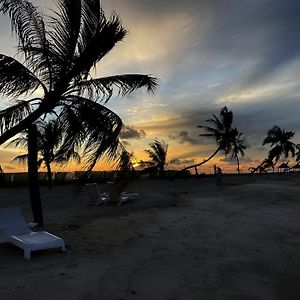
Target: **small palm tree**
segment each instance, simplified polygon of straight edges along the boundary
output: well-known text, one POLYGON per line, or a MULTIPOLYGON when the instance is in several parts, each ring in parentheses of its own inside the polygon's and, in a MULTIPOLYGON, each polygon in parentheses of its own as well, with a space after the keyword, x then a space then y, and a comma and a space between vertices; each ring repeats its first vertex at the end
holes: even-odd
MULTIPOLYGON (((72 159, 79 163, 80 163, 80 156, 77 151, 72 151, 64 152, 65 148, 62 148, 63 143, 66 133, 57 118, 48 122, 42 121, 37 122, 37 130, 38 152, 38 165, 39 167, 44 163, 47 170, 47 174, 49 186, 50 189, 52 185, 52 175, 51 164, 56 163, 62 166, 68 163, 72 159)), ((11 141, 7 146, 22 147, 27 147, 28 140, 28 136, 24 133, 23 135, 11 141)), ((28 159, 28 153, 14 157, 13 162, 26 163, 28 159)))
POLYGON ((293 137, 295 133, 291 131, 286 131, 278 126, 274 126, 273 128, 268 131, 267 137, 263 140, 263 145, 270 144, 273 148, 269 151, 269 155, 268 158, 272 160, 274 160, 274 165, 276 164, 282 155, 286 158, 288 158, 290 154, 294 158, 297 147, 297 145, 289 140, 293 138, 293 137))
POLYGON ((146 149, 145 151, 148 155, 151 160, 149 161, 141 161, 140 164, 141 166, 156 167, 158 171, 158 175, 161 176, 164 174, 164 169, 166 164, 166 160, 168 148, 168 144, 167 144, 163 141, 164 140, 160 141, 156 139, 154 142, 150 143, 150 149, 146 149))
POLYGON ((233 145, 234 141, 236 141, 238 134, 239 134, 237 130, 232 128, 233 117, 233 113, 225 106, 225 107, 221 109, 219 118, 213 113, 213 118, 206 120, 213 125, 211 126, 206 126, 200 125, 196 127, 201 128, 209 133, 199 134, 199 136, 206 137, 214 139, 217 145, 217 149, 213 153, 212 155, 205 159, 200 163, 186 167, 182 171, 192 168, 195 168, 197 174, 197 167, 207 162, 213 158, 218 152, 223 151, 226 156, 231 152, 233 145))
POLYGON ((242 133, 237 133, 235 140, 232 143, 232 147, 231 151, 232 155, 232 158, 235 158, 237 162, 237 170, 239 174, 240 172, 240 168, 239 153, 242 157, 245 155, 245 151, 246 147, 242 138, 242 133))
POLYGON ((131 174, 135 171, 133 159, 134 159, 133 154, 133 153, 128 152, 121 144, 121 148, 122 148, 118 159, 116 169, 119 175, 118 177, 122 179, 123 178, 130 177, 131 174))

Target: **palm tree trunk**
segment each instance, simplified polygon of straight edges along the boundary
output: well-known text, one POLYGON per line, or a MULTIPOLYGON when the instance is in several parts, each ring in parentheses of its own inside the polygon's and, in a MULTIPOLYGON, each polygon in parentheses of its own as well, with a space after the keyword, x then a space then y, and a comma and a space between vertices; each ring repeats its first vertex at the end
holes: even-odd
POLYGON ((202 165, 210 160, 220 151, 221 147, 218 147, 217 149, 211 156, 200 163, 186 167, 180 171, 184 171, 192 168, 196 168, 201 165, 202 165))
POLYGON ((240 173, 239 160, 238 155, 236 156, 237 164, 237 169, 239 175, 240 173))
POLYGON ((43 215, 40 196, 38 177, 38 173, 37 154, 38 150, 37 141, 37 128, 35 124, 31 124, 28 129, 28 172, 29 188, 29 192, 34 222, 43 227, 43 215))
POLYGON ((256 168, 251 171, 251 174, 253 174, 259 170, 263 165, 265 162, 264 160, 263 162, 256 167, 256 168))
POLYGON ((52 173, 51 166, 49 162, 45 162, 47 170, 48 184, 48 189, 51 190, 52 186, 52 173))

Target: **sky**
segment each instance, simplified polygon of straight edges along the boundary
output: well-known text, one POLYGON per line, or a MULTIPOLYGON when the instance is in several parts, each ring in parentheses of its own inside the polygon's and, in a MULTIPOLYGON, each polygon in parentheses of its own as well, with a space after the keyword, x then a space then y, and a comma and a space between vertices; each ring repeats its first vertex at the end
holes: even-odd
MULTIPOLYGON (((300 143, 300 84, 297 80, 300 76, 300 40, 299 36, 300 20, 300 0, 163 0, 101 0, 107 17, 114 12, 118 14, 128 32, 127 37, 112 50, 99 64, 94 75, 99 76, 127 73, 136 73, 151 74, 159 79, 160 86, 153 96, 142 91, 136 92, 124 98, 112 98, 107 105, 121 117, 125 125, 121 136, 122 140, 137 159, 148 159, 143 150, 149 148, 149 143, 155 139, 162 139, 169 144, 168 161, 168 168, 180 168, 192 163, 200 162, 216 149, 214 142, 199 136, 202 132, 196 125, 206 125, 206 121, 213 113, 217 115, 222 107, 227 106, 234 113, 234 126, 243 133, 248 147, 241 167, 244 172, 252 165, 256 165, 267 156, 269 146, 262 146, 262 142, 269 129, 276 125, 284 129, 296 132, 294 142, 300 143)), ((0 17, 0 53, 14 55, 16 43, 10 32, 10 26, 8 18, 0 17)), ((221 165, 226 173, 236 170, 235 162, 221 154, 199 170, 207 173, 211 172, 214 164, 221 165)), ((21 151, 2 147, 0 151, 0 162, 5 171, 21 170, 20 166, 11 164, 10 160, 21 151)), ((54 2, 45 0, 35 2, 42 6, 54 8, 54 2)), ((109 168, 101 163, 95 169, 109 168)))

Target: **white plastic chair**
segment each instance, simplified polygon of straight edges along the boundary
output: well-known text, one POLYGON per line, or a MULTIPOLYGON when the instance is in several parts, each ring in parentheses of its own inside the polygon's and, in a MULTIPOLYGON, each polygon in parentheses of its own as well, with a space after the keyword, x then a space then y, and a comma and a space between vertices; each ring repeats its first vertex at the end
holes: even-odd
POLYGON ((87 191, 89 199, 88 197, 87 205, 88 204, 93 205, 97 205, 106 204, 110 197, 109 198, 109 193, 105 192, 100 192, 99 188, 97 183, 89 183, 85 184, 85 190, 87 191))
POLYGON ((3 237, 2 241, 11 243, 19 247, 24 250, 24 257, 27 259, 31 259, 31 252, 34 251, 39 250, 56 248, 60 248, 64 251, 66 250, 64 240, 50 233, 45 231, 35 232, 30 230, 23 217, 21 213, 19 208, 15 207, 10 208, 6 208, 0 209, 0 227, 3 231, 3 237))

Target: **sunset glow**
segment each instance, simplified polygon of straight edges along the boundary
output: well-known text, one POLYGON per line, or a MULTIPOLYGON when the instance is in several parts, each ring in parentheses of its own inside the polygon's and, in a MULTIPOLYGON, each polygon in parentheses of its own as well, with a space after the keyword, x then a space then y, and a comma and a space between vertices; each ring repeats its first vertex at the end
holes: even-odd
MULTIPOLYGON (((161 1, 114 0, 101 2, 107 15, 116 12, 120 17, 124 26, 129 32, 124 42, 118 44, 99 64, 94 72, 95 76, 102 76, 126 73, 137 73, 150 74, 159 78, 159 89, 153 96, 143 92, 136 92, 124 98, 112 98, 106 105, 122 118, 124 127, 121 139, 129 151, 134 153, 136 161, 148 159, 144 151, 154 139, 162 139, 169 145, 167 169, 179 169, 191 164, 200 162, 210 155, 216 148, 214 141, 198 136, 203 132, 196 126, 205 124, 206 120, 226 105, 234 114, 234 126, 244 133, 247 146, 245 157, 241 159, 241 170, 245 172, 267 156, 269 146, 262 146, 262 142, 268 130, 275 125, 296 132, 294 142, 299 144, 300 128, 299 102, 300 91, 298 82, 300 61, 300 43, 296 28, 300 26, 299 11, 299 3, 295 1, 239 1, 203 1, 189 0, 161 1)), ((1 39, 1 53, 13 56, 16 52, 15 38, 11 36, 9 20, 1 15, 0 23, 1 39)), ((27 167, 10 163, 14 157, 25 152, 19 149, 0 147, 0 163, 5 172, 25 171, 27 167)), ((214 159, 200 168, 198 172, 211 173, 215 164, 222 166, 225 172, 236 172, 235 161, 219 153, 214 159)), ((83 167, 72 162, 62 169, 57 166, 52 167, 54 171, 64 170, 69 171, 79 170, 83 167)), ((44 10, 55 8, 52 1, 32 1, 44 10)), ((96 165, 95 170, 110 170, 114 168, 113 164, 102 161, 96 165)), ((6 107, 7 99, 3 98, 0 104, 1 109, 6 107)))

